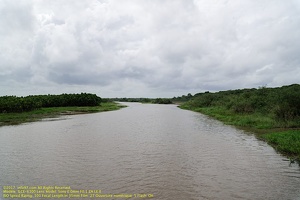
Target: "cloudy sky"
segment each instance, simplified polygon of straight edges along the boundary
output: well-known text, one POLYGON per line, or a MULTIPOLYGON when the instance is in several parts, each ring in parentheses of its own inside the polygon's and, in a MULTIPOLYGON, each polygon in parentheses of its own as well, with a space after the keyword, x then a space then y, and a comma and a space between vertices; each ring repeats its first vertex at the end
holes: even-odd
POLYGON ((0 0, 0 95, 54 94, 88 92, 95 93, 102 97, 170 97, 206 91, 216 91, 243 88, 256 88, 260 86, 274 87, 296 83, 300 83, 300 0, 294 0, 189 0, 0 0))

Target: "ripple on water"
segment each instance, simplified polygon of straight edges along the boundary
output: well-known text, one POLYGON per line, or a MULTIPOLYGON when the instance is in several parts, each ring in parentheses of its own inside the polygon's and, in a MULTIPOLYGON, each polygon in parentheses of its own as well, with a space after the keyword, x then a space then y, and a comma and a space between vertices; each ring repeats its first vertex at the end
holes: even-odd
POLYGON ((69 185, 74 188, 83 189, 100 189, 105 193, 153 193, 156 199, 293 199, 300 198, 300 169, 298 165, 289 166, 288 162, 265 143, 257 140, 254 136, 197 113, 183 110, 171 105, 144 105, 132 103, 126 108, 116 112, 109 112, 86 115, 68 116, 68 120, 42 121, 18 126, 0 127, 0 185, 69 185))

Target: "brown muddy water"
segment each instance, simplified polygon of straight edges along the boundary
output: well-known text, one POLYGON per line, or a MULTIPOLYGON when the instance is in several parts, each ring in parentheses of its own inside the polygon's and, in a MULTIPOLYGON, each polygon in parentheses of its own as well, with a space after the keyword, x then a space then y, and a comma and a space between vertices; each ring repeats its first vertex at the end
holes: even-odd
MULTIPOLYGON (((198 113, 179 109, 174 105, 157 105, 133 103, 126 103, 128 107, 118 111, 81 115, 65 116, 58 120, 54 119, 14 126, 0 127, 0 186, 10 185, 17 186, 69 186, 73 189, 83 190, 100 189, 103 194, 152 194, 154 199, 168 200, 235 199, 300 199, 300 167, 296 164, 289 165, 287 161, 264 142, 258 140, 252 135, 198 113)), ((0 188, 0 199, 4 199, 0 188)), ((108 199, 121 199, 119 198, 104 198, 108 199)))

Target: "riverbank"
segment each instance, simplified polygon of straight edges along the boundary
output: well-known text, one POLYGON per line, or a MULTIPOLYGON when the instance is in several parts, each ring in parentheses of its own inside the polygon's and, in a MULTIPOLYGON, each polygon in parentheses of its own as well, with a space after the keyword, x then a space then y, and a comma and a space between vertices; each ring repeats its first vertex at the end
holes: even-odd
POLYGON ((231 111, 223 107, 213 107, 215 106, 207 107, 193 107, 188 104, 183 104, 178 107, 183 109, 190 110, 204 114, 214 118, 221 121, 226 124, 235 126, 246 131, 249 131, 255 134, 257 138, 266 141, 270 145, 277 151, 283 155, 289 157, 292 161, 297 160, 300 165, 300 128, 290 127, 286 127, 282 126, 270 116, 257 113, 247 114, 238 114, 231 111))
POLYGON ((50 118, 65 115, 83 114, 99 112, 110 111, 117 110, 126 106, 113 102, 103 102, 99 106, 95 106, 73 107, 55 107, 41 108, 34 110, 26 112, 14 113, 0 113, 0 126, 11 125, 15 125, 23 123, 38 121, 44 118, 50 118))

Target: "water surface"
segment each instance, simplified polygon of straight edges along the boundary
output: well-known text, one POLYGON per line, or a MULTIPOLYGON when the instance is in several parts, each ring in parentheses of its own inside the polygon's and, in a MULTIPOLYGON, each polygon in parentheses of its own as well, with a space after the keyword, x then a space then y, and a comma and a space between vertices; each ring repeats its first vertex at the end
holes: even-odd
POLYGON ((248 134, 198 113, 179 109, 174 105, 158 105, 131 103, 127 103, 128 107, 118 111, 82 115, 64 116, 62 120, 48 120, 15 126, 0 127, 0 185, 68 185, 75 189, 101 189, 103 193, 149 193, 154 195, 154 199, 252 199, 300 199, 300 167, 295 164, 290 167, 288 162, 265 143, 256 139, 252 134, 248 134))

